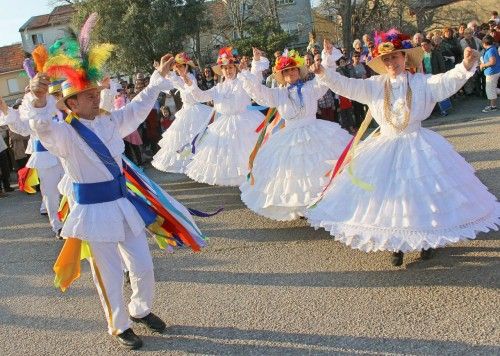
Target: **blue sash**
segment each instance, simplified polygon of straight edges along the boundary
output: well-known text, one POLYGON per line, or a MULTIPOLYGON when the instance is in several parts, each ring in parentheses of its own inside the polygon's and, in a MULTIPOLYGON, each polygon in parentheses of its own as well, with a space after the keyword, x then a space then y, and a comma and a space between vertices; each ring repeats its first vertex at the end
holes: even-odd
POLYGON ((36 152, 46 152, 47 150, 42 144, 40 140, 37 139, 33 141, 33 151, 36 152))
POLYGON ((74 196, 75 200, 78 204, 94 204, 108 202, 117 200, 121 198, 127 198, 135 207, 147 226, 151 224, 156 220, 156 215, 148 204, 143 200, 128 190, 126 186, 126 180, 119 166, 114 159, 106 146, 98 136, 84 125, 77 118, 70 118, 69 123, 93 151, 110 172, 114 179, 109 181, 94 183, 73 183, 74 196))

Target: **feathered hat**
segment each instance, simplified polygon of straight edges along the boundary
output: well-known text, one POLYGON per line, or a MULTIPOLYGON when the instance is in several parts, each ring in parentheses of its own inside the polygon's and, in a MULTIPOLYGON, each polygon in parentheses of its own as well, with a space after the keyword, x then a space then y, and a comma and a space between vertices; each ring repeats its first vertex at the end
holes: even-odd
MULTIPOLYGON (((26 73, 30 79, 33 79, 38 72, 43 72, 46 63, 49 57, 49 54, 45 46, 40 44, 41 45, 36 46, 31 54, 31 58, 26 58, 23 62, 23 67, 26 73)), ((57 78, 50 78, 49 89, 49 94, 54 94, 61 91, 61 86, 62 80, 57 78)))
POLYGON ((192 67, 196 66, 195 65, 193 61, 191 59, 186 52, 181 52, 176 55, 174 59, 176 64, 184 65, 188 65, 192 67))
POLYGON ((63 97, 60 101, 64 102, 68 98, 79 93, 92 89, 102 89, 97 82, 103 78, 102 67, 109 58, 114 47, 112 44, 106 43, 90 47, 90 36, 91 32, 98 20, 98 13, 92 13, 87 19, 80 32, 78 39, 72 36, 64 38, 58 41, 49 49, 50 55, 44 67, 44 72, 52 77, 64 77, 66 80, 61 84, 63 97))
POLYGON ((218 75, 222 75, 221 66, 225 65, 234 64, 238 64, 238 61, 239 62, 237 58, 238 52, 237 50, 232 48, 233 47, 224 47, 219 50, 218 58, 217 61, 217 65, 213 66, 212 68, 214 72, 218 75))
POLYGON ((299 55, 299 53, 295 50, 291 50, 285 49, 282 55, 278 58, 274 67, 274 75, 276 80, 282 85, 286 84, 283 76, 282 71, 286 69, 297 68, 299 69, 301 78, 303 79, 307 76, 308 70, 305 65, 305 59, 299 55))
POLYGON ((383 63, 382 56, 393 52, 405 52, 406 60, 406 68, 416 68, 420 66, 423 59, 423 50, 419 47, 413 47, 409 36, 401 33, 394 29, 392 29, 387 32, 376 32, 374 38, 375 44, 375 48, 372 53, 373 58, 366 64, 372 69, 379 74, 387 73, 386 67, 383 63))

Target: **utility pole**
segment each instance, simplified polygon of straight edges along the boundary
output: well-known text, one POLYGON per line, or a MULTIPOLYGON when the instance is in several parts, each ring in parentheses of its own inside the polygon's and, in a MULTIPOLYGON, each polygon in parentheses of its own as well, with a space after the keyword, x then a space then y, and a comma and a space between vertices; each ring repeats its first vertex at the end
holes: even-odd
POLYGON ((345 4, 342 25, 343 35, 342 37, 343 41, 343 45, 347 50, 348 54, 352 53, 351 52, 352 34, 352 0, 344 0, 344 6, 345 4))

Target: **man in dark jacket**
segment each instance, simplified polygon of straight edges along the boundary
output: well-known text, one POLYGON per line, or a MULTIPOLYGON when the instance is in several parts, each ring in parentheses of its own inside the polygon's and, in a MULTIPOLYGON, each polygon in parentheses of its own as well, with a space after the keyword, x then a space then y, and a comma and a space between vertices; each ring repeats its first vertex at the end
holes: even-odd
POLYGON ((437 74, 446 72, 446 68, 444 58, 441 52, 437 50, 434 50, 430 40, 425 39, 421 41, 421 46, 424 51, 424 57, 422 62, 422 66, 425 74, 437 74))

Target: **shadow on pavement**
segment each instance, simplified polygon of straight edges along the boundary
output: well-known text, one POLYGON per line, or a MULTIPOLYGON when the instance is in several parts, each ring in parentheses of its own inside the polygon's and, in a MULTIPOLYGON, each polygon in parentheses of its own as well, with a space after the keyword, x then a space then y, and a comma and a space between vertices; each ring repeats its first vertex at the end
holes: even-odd
POLYGON ((443 355, 460 354, 491 355, 500 353, 500 346, 477 346, 462 342, 401 338, 379 338, 333 335, 323 335, 279 332, 270 330, 247 330, 231 327, 207 327, 172 325, 166 331, 164 336, 145 336, 143 351, 156 351, 213 354, 232 354, 293 355, 316 354, 332 355, 353 354, 367 354, 371 355, 392 353, 401 354, 415 354, 419 355, 432 353, 443 355))

